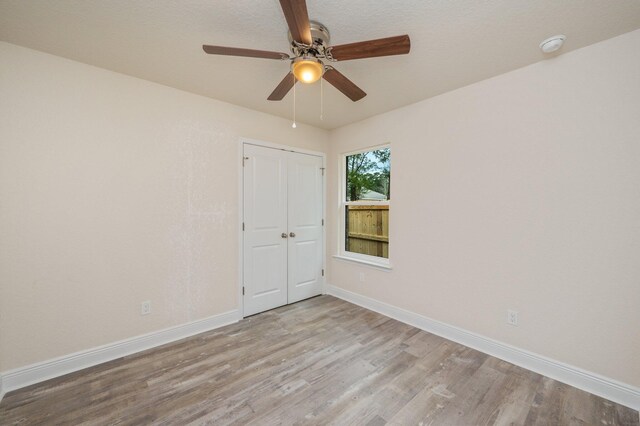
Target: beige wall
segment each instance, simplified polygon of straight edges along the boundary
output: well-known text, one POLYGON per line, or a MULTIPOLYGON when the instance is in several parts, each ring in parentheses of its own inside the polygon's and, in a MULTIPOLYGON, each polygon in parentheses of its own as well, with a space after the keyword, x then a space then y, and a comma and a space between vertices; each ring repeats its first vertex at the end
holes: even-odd
POLYGON ((390 142, 392 147, 391 258, 394 270, 386 272, 334 259, 329 261, 328 283, 632 385, 640 384, 640 137, 640 30, 333 131, 329 159, 329 255, 337 253, 337 165, 339 153, 390 142), (520 327, 506 325, 506 312, 510 307, 520 312, 520 327), (365 283, 358 282, 359 272, 365 272, 365 283))
POLYGON ((289 121, 1 42, 0 45, 0 155, 0 372, 231 310, 237 308, 238 198, 239 137, 247 137, 325 152, 328 132, 300 124, 294 131, 289 121), (142 317, 139 312, 142 300, 152 301, 152 314, 142 317))
MULTIPOLYGON (((329 283, 630 384, 640 385, 640 312, 640 184, 640 56, 640 31, 635 32, 331 132, 328 186, 328 255, 334 254, 337 246, 337 162, 339 153, 388 142, 392 144, 391 256, 394 267, 391 273, 331 259, 327 262, 329 283), (520 311, 520 327, 514 328, 504 323, 508 307, 520 311), (365 272, 365 283, 357 282, 360 271, 365 272)), ((328 132, 301 125, 294 132, 286 120, 0 42, 0 71, 0 372, 237 308, 238 140, 241 136, 326 152, 328 132), (139 316, 140 301, 152 300, 152 315, 139 316)))

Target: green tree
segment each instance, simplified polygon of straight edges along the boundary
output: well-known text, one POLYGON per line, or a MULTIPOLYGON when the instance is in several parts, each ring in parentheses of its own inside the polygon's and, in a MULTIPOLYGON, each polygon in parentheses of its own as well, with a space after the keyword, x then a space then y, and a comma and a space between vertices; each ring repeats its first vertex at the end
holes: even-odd
POLYGON ((388 148, 377 150, 372 152, 378 163, 377 182, 377 187, 376 191, 386 195, 387 200, 391 199, 390 198, 390 149, 388 148))
POLYGON ((389 200, 390 156, 390 149, 386 148, 378 150, 350 155, 346 157, 347 183, 347 188, 348 200, 353 201, 360 200, 366 191, 370 190, 385 194, 389 200))
POLYGON ((359 153, 346 157, 347 177, 347 189, 348 199, 351 201, 355 201, 360 199, 365 191, 374 184, 372 172, 374 171, 375 165, 374 161, 370 159, 366 153, 359 153))

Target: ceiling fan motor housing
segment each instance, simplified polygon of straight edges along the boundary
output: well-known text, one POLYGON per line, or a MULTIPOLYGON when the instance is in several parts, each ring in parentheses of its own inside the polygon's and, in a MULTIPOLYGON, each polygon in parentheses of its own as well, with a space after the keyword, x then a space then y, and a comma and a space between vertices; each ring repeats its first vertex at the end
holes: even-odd
POLYGON ((302 50, 303 53, 321 54, 324 57, 324 51, 330 46, 330 34, 327 28, 317 21, 310 21, 310 29, 312 41, 312 45, 305 49, 299 43, 294 40, 290 31, 288 33, 288 39, 291 46, 291 50, 294 56, 298 56, 302 50))

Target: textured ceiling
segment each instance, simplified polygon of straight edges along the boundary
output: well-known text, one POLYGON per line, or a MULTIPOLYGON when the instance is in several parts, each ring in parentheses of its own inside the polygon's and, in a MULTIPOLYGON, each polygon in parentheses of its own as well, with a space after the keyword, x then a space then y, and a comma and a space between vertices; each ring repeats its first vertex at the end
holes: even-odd
MULTIPOLYGON (((332 45, 403 34, 410 34, 412 46, 410 55, 339 62, 335 67, 366 91, 369 95, 355 104, 328 84, 324 84, 324 120, 320 121, 320 84, 296 86, 297 120, 330 129, 387 111, 545 59, 537 46, 543 39, 561 32, 568 37, 562 53, 640 28, 640 1, 636 0, 353 0, 307 0, 310 19, 322 22, 331 31, 332 45)), ((9 42, 283 117, 292 117, 293 97, 291 91, 282 102, 270 102, 265 99, 288 71, 288 62, 270 60, 207 55, 201 50, 202 43, 288 52, 286 24, 278 0, 0 0, 0 39, 9 42)))

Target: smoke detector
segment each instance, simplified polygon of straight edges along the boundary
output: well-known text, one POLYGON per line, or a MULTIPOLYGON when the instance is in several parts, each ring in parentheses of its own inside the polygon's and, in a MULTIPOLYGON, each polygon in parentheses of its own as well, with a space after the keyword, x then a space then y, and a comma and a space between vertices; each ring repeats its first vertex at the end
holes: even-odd
POLYGON ((556 51, 560 49, 564 43, 566 36, 564 35, 556 35, 545 40, 541 42, 539 46, 543 53, 551 53, 556 51))

